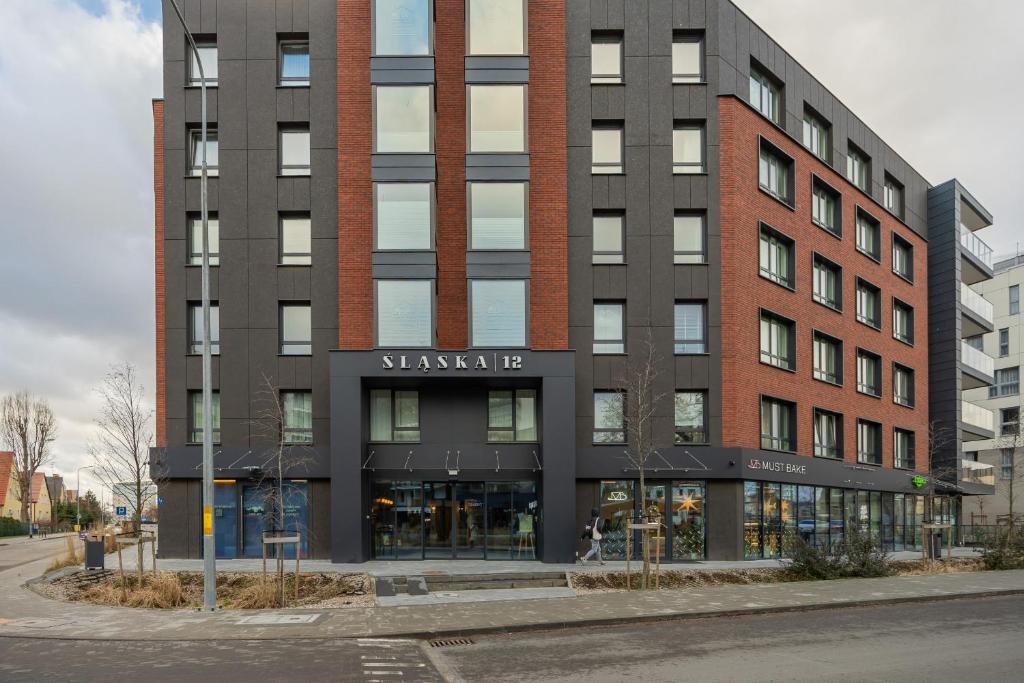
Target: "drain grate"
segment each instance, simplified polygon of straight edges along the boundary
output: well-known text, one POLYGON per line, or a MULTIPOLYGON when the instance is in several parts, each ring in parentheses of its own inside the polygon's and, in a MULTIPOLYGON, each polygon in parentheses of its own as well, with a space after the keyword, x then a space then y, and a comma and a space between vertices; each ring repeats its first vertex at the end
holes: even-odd
POLYGON ((434 648, 449 647, 471 645, 475 642, 470 638, 450 638, 448 639, 435 639, 430 641, 430 646, 434 648))

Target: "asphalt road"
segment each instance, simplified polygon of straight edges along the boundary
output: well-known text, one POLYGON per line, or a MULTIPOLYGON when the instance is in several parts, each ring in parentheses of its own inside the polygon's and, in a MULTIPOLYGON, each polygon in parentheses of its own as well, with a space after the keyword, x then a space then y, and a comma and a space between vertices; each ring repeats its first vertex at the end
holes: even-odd
POLYGON ((259 683, 282 681, 679 681, 873 681, 1021 681, 1024 677, 1024 596, 1019 596, 754 616, 679 621, 474 638, 471 645, 435 648, 411 640, 225 641, 157 643, 0 638, 0 680, 83 681, 205 681, 259 683))
MULTIPOLYGON (((65 534, 49 536, 45 538, 37 537, 30 539, 26 537, 0 538, 0 571, 8 569, 41 559, 51 558, 66 553, 66 545, 65 534)), ((80 549, 80 542, 76 537, 74 541, 80 549)))

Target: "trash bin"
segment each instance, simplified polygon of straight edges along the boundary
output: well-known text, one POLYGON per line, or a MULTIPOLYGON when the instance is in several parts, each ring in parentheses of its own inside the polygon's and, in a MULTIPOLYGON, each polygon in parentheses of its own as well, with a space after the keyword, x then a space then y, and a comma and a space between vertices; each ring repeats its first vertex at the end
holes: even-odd
POLYGON ((942 558, 943 541, 942 532, 939 530, 934 530, 929 537, 929 558, 933 560, 938 560, 942 558))
POLYGON ((85 567, 87 570, 92 569, 104 569, 104 542, 101 536, 97 539, 87 539, 84 541, 85 549, 85 567))

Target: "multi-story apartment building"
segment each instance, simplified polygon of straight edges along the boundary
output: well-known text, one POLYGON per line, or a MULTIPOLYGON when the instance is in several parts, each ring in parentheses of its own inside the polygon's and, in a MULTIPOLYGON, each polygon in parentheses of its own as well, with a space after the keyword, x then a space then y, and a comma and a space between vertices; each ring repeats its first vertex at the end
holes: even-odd
POLYGON ((1020 295, 1024 285, 1024 257, 1018 256, 997 261, 994 266, 995 277, 976 286, 993 323, 987 332, 969 337, 966 341, 972 348, 994 359, 991 372, 994 380, 990 386, 974 389, 965 393, 965 399, 991 412, 994 421, 987 438, 970 441, 965 445, 966 457, 971 467, 976 467, 982 472, 993 475, 995 491, 993 495, 977 496, 965 500, 963 518, 965 524, 987 525, 1005 522, 1009 519, 1011 496, 1014 500, 1013 515, 1018 522, 1024 515, 1024 437, 1021 433, 1021 414, 1023 406, 1020 389, 1020 372, 1024 362, 1024 345, 1020 295))
MULTIPOLYGON (((189 0, 183 3, 210 81, 213 247, 216 529, 218 556, 260 555, 260 534, 270 523, 264 490, 276 443, 286 445, 285 525, 304 531, 305 553, 335 560, 458 558, 572 560, 583 521, 595 507, 606 522, 605 557, 624 556, 627 519, 656 504, 667 528, 667 560, 777 557, 786 532, 828 544, 854 523, 877 533, 890 548, 917 547, 927 492, 938 492, 933 513, 950 520, 972 484, 962 481, 960 444, 974 414, 959 399, 973 367, 960 342, 970 318, 968 285, 992 275, 975 232, 993 219, 957 181, 932 186, 728 0, 529 0, 308 0, 299 2, 189 0), (629 368, 653 357, 651 433, 655 449, 645 461, 646 491, 640 491, 638 462, 627 454, 629 368), (954 437, 933 457, 928 446, 933 417, 946 421, 954 437), (266 430, 266 406, 282 406, 280 424, 266 430)), ((176 20, 165 19, 165 99, 155 102, 158 443, 162 554, 195 557, 200 553, 200 381, 198 116, 197 71, 176 20)))

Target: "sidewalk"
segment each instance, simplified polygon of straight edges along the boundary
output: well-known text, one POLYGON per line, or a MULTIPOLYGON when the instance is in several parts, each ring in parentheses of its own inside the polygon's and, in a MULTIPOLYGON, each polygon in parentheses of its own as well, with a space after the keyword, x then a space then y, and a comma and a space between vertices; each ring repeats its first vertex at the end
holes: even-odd
POLYGON ((46 560, 0 572, 0 636, 73 639, 155 640, 292 639, 378 637, 433 637, 645 621, 816 609, 848 606, 1024 593, 1024 571, 986 572, 888 578, 728 586, 642 593, 602 593, 566 598, 389 607, 247 611, 225 611, 209 614, 183 610, 168 611, 102 607, 49 600, 22 585, 43 572, 46 560))
POLYGON ((0 546, 17 545, 28 542, 33 542, 54 539, 63 538, 69 535, 78 535, 73 532, 58 532, 45 535, 37 534, 31 537, 27 535, 0 537, 0 546))

